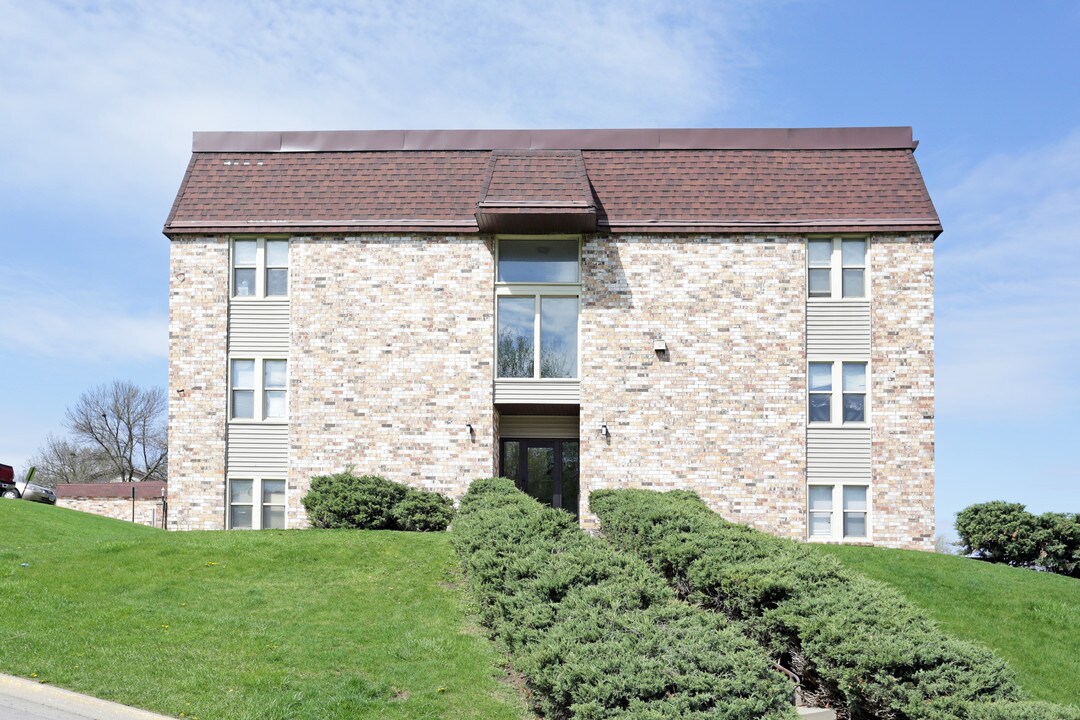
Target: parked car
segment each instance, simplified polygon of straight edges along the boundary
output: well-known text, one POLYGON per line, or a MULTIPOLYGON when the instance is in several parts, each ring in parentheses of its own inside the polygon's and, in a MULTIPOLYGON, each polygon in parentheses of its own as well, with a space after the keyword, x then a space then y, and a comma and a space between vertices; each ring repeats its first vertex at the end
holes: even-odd
POLYGON ((0 490, 0 497, 11 499, 21 499, 55 505, 56 501, 56 496, 53 490, 31 483, 37 468, 31 467, 26 476, 21 482, 10 481, 10 487, 6 482, 0 490))
POLYGON ((14 478, 14 469, 8 465, 0 464, 0 497, 7 498, 15 498, 19 497, 16 484, 14 478))
POLYGON ((57 500, 55 493, 52 489, 47 488, 37 485, 28 483, 23 486, 21 494, 21 498, 25 500, 55 505, 57 500))

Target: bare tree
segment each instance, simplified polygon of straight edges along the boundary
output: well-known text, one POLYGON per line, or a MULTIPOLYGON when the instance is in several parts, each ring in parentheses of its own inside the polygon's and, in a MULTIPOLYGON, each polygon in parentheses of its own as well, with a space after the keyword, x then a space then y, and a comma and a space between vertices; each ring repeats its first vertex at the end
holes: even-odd
POLYGON ((78 444, 67 438, 59 438, 50 434, 29 463, 38 469, 34 481, 41 486, 52 487, 64 483, 92 482, 111 472, 112 465, 108 457, 100 447, 78 444))
POLYGON ((123 481, 134 482, 136 473, 144 474, 146 479, 164 479, 167 471, 167 438, 166 431, 167 403, 165 390, 158 387, 145 389, 129 382, 116 380, 109 384, 99 386, 82 394, 76 403, 67 410, 66 424, 76 441, 87 446, 100 448, 123 481))
MULTIPOLYGON (((497 337, 497 353, 499 377, 512 378, 533 377, 534 363, 534 346, 531 338, 526 338, 504 329, 497 337)), ((570 363, 567 357, 542 346, 540 356, 541 378, 558 378, 570 376, 570 363)))
POLYGON ((947 536, 943 534, 938 534, 935 538, 935 552, 942 554, 958 554, 958 543, 949 540, 947 536))

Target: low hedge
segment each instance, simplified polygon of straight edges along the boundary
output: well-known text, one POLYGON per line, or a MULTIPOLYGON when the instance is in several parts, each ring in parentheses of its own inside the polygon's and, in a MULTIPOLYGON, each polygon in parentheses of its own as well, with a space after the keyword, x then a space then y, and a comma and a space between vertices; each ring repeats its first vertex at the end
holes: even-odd
POLYGON ((347 470, 337 474, 312 478, 310 489, 302 499, 310 524, 316 528, 385 529, 419 531, 441 531, 446 529, 453 517, 453 505, 450 499, 437 493, 414 488, 376 476, 358 476, 347 470))
POLYGON ((948 637, 921 612, 888 587, 858 575, 798 544, 722 520, 692 493, 680 491, 665 493, 636 490, 597 491, 590 496, 590 508, 601 520, 604 536, 621 549, 636 553, 665 576, 683 598, 742 622, 747 631, 802 677, 806 694, 821 705, 835 707, 843 718, 866 719, 958 720, 978 716, 1022 719, 1071 718, 1072 709, 1039 703, 1014 703, 1022 698, 1013 676, 1002 661, 982 647, 948 637))
POLYGON ((515 489, 512 481, 495 478, 474 481, 464 498, 453 528, 453 542, 479 601, 481 620, 510 652, 513 664, 526 678, 539 710, 550 720, 622 718, 627 720, 793 718, 790 683, 773 669, 764 651, 724 618, 680 603, 666 583, 641 560, 615 550, 607 541, 585 535, 567 513, 545 507, 515 489))

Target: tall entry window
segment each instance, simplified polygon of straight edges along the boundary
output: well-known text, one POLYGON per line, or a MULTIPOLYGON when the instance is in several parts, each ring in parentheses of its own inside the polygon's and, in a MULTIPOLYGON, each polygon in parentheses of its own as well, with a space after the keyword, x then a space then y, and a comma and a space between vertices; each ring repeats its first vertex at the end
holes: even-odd
POLYGON ((579 442, 575 440, 541 439, 507 439, 502 441, 500 472, 502 476, 515 480, 519 489, 541 502, 556 508, 561 508, 577 517, 579 501, 579 442))
POLYGON ((553 238, 549 239, 500 239, 498 246, 496 374, 498 378, 523 379, 572 379, 579 377, 578 348, 578 330, 580 311, 580 243, 578 239, 553 238))

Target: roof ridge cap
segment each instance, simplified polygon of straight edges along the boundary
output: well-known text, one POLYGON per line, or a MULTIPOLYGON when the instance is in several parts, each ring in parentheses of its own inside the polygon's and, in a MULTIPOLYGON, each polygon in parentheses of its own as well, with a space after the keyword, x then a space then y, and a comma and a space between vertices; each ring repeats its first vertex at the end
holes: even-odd
POLYGON ((804 128, 708 128, 622 129, 439 130, 282 131, 193 132, 192 152, 341 152, 466 150, 470 151, 533 150, 834 150, 843 149, 915 149, 911 126, 882 126, 878 127, 804 128))

